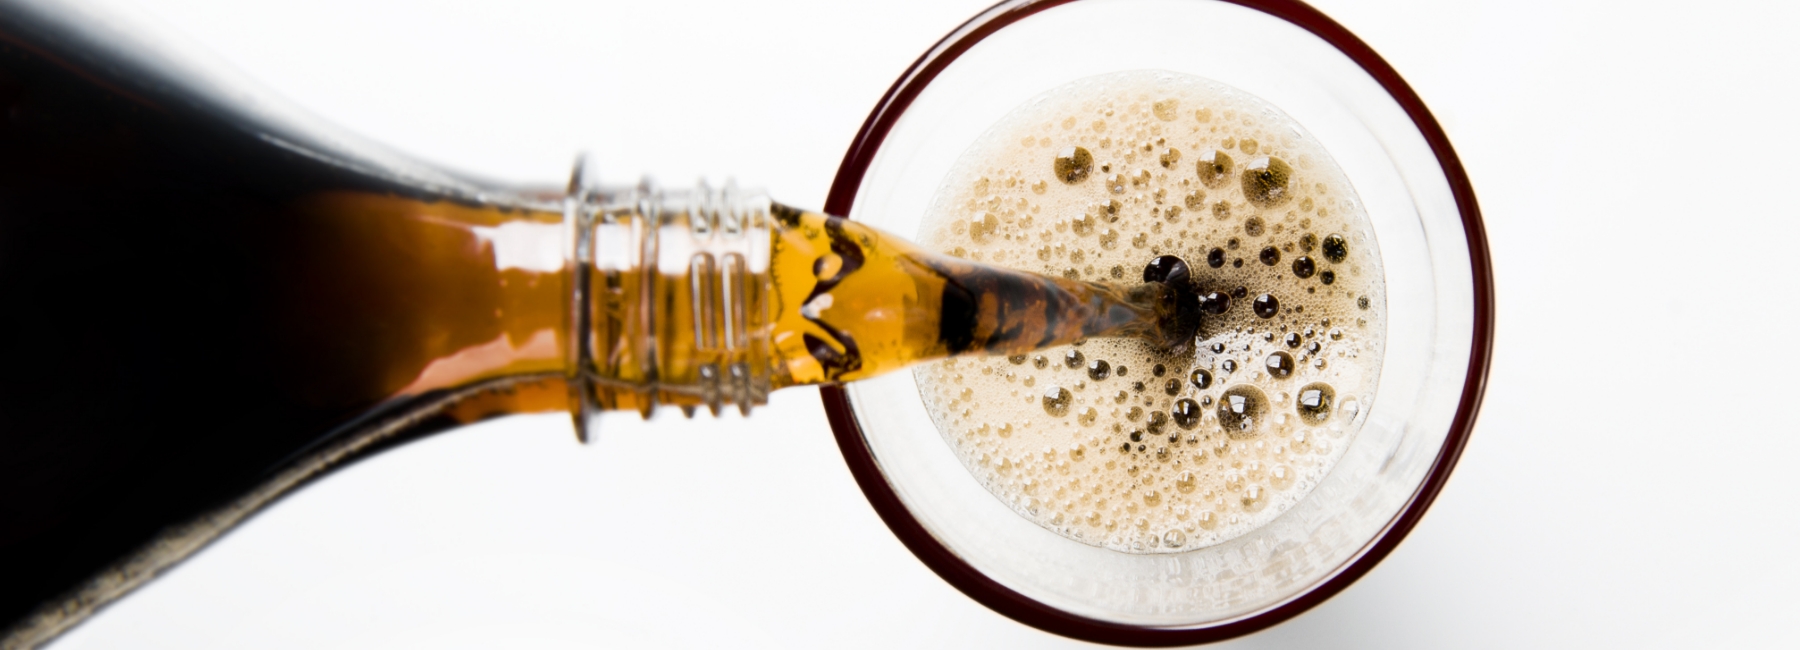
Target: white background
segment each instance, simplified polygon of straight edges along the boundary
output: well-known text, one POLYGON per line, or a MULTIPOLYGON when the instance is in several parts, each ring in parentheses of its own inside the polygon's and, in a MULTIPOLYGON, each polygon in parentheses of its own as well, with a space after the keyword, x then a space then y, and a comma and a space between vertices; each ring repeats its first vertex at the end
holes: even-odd
MULTIPOLYGON (((1309 614, 1228 646, 1261 648, 1800 647, 1800 534, 1795 329, 1796 164, 1800 17, 1791 3, 1326 0, 1318 5, 1386 56, 1443 121, 1475 184, 1493 246, 1499 303, 1497 350, 1482 420, 1452 481, 1412 537, 1364 580, 1309 614)), ((608 419, 596 445, 577 446, 563 415, 505 419, 426 440, 356 465, 300 492, 67 637, 57 648, 1067 647, 1077 645, 995 616, 935 577, 885 530, 843 467, 814 392, 795 389, 749 420, 608 419)), ((985 1, 556 3, 369 0, 140 0, 144 12, 327 120, 428 160, 499 179, 560 184, 576 151, 587 149, 607 177, 623 181, 650 172, 670 184, 733 175, 790 203, 818 206, 857 127, 891 81, 937 38, 982 8, 985 1)))

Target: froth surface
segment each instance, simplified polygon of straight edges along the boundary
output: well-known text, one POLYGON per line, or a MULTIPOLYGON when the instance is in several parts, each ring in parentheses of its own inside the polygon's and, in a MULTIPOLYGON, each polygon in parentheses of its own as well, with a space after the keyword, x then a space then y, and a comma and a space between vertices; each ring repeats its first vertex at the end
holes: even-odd
POLYGON ((918 237, 922 245, 969 259, 1057 276, 1122 283, 1141 282, 1146 264, 1161 254, 1184 259, 1202 296, 1212 297, 1193 353, 1175 358, 1136 340, 1094 340, 1017 357, 953 359, 918 367, 915 374, 932 419, 963 463, 988 490, 1023 516, 1065 537, 1123 552, 1176 552, 1213 545, 1256 529, 1300 501, 1332 466, 1362 423, 1361 409, 1375 393, 1385 336, 1385 300, 1379 252, 1362 207, 1343 172, 1314 139, 1282 112, 1258 98, 1209 80, 1169 72, 1137 71, 1093 77, 1047 92, 1006 116, 963 154, 940 188, 918 237))

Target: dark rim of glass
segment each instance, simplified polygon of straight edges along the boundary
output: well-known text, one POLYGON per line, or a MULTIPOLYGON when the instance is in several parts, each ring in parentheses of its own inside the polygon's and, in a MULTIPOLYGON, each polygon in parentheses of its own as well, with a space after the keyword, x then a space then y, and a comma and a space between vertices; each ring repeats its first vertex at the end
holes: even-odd
MULTIPOLYGON (((1296 0, 1218 0, 1260 11, 1298 26, 1334 46, 1372 76, 1406 112, 1433 151, 1450 186, 1466 233, 1473 284, 1473 339, 1460 402, 1447 437, 1423 483, 1386 529, 1346 566, 1310 590, 1266 610, 1218 624, 1195 628, 1143 627, 1091 619, 1053 608, 999 584, 948 550, 913 517, 881 473, 841 386, 825 386, 821 391, 828 418, 847 465, 872 506, 900 541, 935 573, 968 596, 1006 617, 1048 632, 1093 642, 1133 646, 1173 646, 1215 642, 1259 631, 1303 613, 1348 587, 1386 557, 1418 522, 1447 481, 1466 444, 1482 399, 1491 355, 1494 299, 1488 248, 1477 203, 1465 171, 1438 122, 1397 72, 1365 43, 1316 9, 1296 0)), ((1009 0, 993 6, 952 31, 917 60, 886 93, 861 128, 838 171, 824 208, 829 214, 848 215, 865 173, 888 133, 919 93, 939 74, 972 46, 1008 25, 1042 11, 1076 0, 1009 0)))

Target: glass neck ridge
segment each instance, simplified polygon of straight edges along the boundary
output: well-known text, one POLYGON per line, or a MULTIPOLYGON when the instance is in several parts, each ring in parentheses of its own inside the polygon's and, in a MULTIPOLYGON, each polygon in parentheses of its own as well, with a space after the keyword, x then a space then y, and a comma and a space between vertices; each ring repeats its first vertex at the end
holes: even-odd
POLYGON ((688 189, 664 190, 647 181, 628 187, 610 187, 591 182, 578 170, 565 203, 565 220, 570 232, 570 330, 574 335, 567 362, 573 414, 582 439, 593 418, 603 411, 636 410, 647 418, 658 405, 676 405, 690 416, 703 406, 716 415, 731 404, 747 415, 752 406, 764 404, 771 389, 770 322, 771 201, 761 192, 743 192, 730 183, 717 189, 702 183, 688 189))

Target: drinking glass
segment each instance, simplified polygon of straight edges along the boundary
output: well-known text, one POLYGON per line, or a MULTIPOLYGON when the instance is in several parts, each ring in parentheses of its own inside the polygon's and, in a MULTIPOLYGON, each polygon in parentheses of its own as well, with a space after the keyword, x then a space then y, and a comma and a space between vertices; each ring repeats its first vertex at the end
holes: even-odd
POLYGON ((1354 416, 1359 427, 1340 460, 1304 499, 1264 527, 1212 546, 1174 554, 1127 554, 1073 541, 1025 519, 987 491, 958 459, 930 420, 913 373, 895 373, 822 391, 842 454, 867 497, 894 533, 932 570, 969 596, 1009 618, 1050 632, 1097 642, 1133 645, 1171 645, 1209 642, 1250 633, 1300 614, 1351 584, 1387 555, 1420 519, 1450 474, 1468 437, 1481 399, 1491 348, 1493 297, 1485 238, 1472 189, 1445 135, 1420 99, 1376 53, 1341 26, 1305 4, 1283 0, 1024 0, 996 5, 946 36, 900 77, 865 123, 839 170, 825 209, 902 235, 917 235, 933 196, 962 150, 1015 107, 1047 90, 1084 77, 1127 70, 1166 70, 1209 78, 1264 98, 1309 130, 1338 161, 1366 206, 1381 252, 1390 311, 1379 388, 1354 416))

